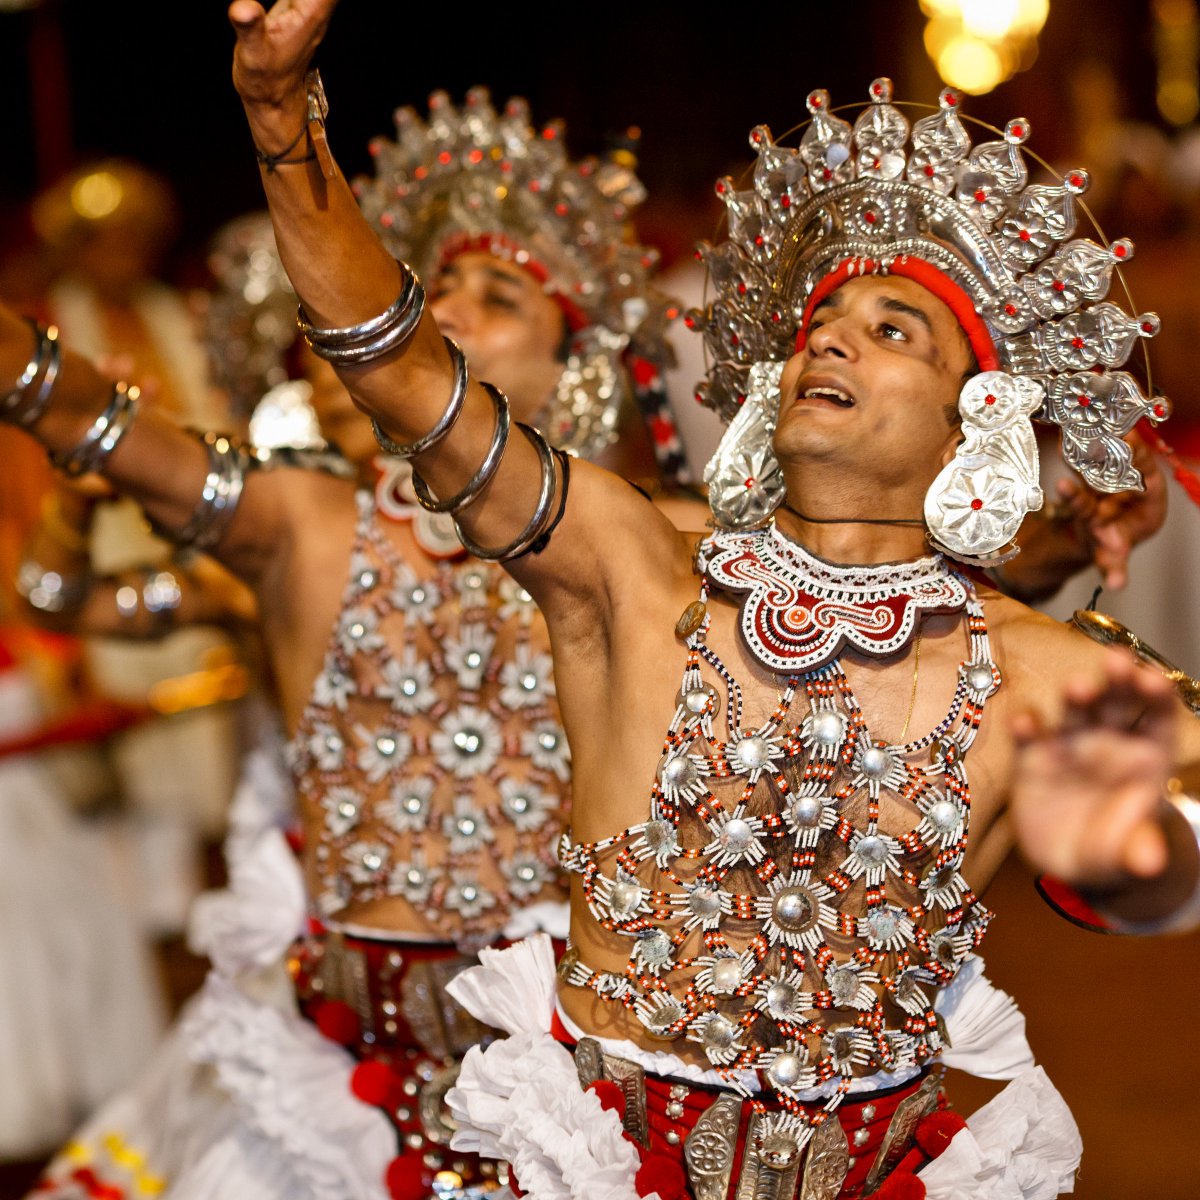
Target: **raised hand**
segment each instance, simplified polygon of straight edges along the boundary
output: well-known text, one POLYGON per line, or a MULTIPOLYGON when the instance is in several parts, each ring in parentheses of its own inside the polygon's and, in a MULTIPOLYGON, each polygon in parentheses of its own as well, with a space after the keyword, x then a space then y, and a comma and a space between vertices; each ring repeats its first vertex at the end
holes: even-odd
POLYGON ((1168 866, 1168 846, 1163 830, 1164 799, 1173 763, 1178 705, 1169 682, 1156 671, 1138 666, 1126 652, 1108 651, 1100 673, 1070 677, 1063 690, 1063 709, 1057 720, 1048 720, 1029 710, 1013 718, 1012 729, 1017 742, 1011 810, 1017 844, 1032 866, 1073 886, 1088 889, 1115 888, 1133 879, 1155 877, 1168 866))
POLYGON ((331 19, 337 0, 277 0, 267 12, 257 0, 234 0, 227 13, 237 35, 233 67, 233 82, 245 104, 278 107, 303 90, 304 75, 331 19))
POLYGON ((1133 548, 1157 532, 1165 520, 1167 509, 1166 483, 1156 457, 1149 447, 1134 434, 1128 438, 1134 450, 1134 463, 1143 474, 1146 491, 1096 495, 1073 478, 1060 480, 1057 487, 1058 503, 1081 545, 1101 574, 1106 589, 1119 589, 1127 583, 1129 555, 1133 548))

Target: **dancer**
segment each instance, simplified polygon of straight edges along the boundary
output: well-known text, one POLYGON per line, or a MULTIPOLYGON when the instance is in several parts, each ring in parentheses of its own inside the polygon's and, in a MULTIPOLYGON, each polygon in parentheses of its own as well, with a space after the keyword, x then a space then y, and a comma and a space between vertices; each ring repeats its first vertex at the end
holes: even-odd
MULTIPOLYGON (((1109 914, 1140 926, 1190 910, 1197 879, 1196 841, 1181 811, 1158 793, 1171 764, 1195 761, 1196 731, 1181 720, 1164 682, 1108 660, 1075 634, 980 586, 926 549, 926 538, 974 567, 995 559, 1040 500, 1027 417, 1042 403, 1063 426, 1066 458, 1094 487, 1124 489, 1140 483, 1120 433, 1166 408, 1113 370, 1156 324, 1099 302, 1129 243, 1068 242, 1084 172, 1029 189, 1020 150, 1029 126, 1012 121, 1003 140, 971 148, 953 92, 913 135, 881 79, 853 130, 814 92, 801 151, 784 150, 761 128, 755 190, 725 186, 733 239, 716 252, 721 292, 705 320, 715 357, 710 398, 735 417, 709 486, 719 530, 696 546, 614 478, 584 463, 567 472, 531 438, 509 440, 502 399, 477 385, 460 394, 434 322, 422 316, 420 280, 379 245, 328 155, 317 83, 303 74, 331 6, 278 4, 269 15, 247 0, 230 10, 240 36, 234 73, 260 154, 303 159, 263 175, 285 262, 303 303, 311 344, 331 358, 386 443, 410 450, 428 498, 450 496, 464 537, 499 554, 554 533, 541 554, 508 565, 537 599, 550 626, 576 775, 572 830, 561 859, 576 874, 571 949, 560 967, 559 1038, 579 1041, 575 1066, 548 1049, 548 1011, 523 1012, 525 1036, 472 1055, 455 1096, 462 1144, 505 1154, 529 1189, 613 1186, 615 1194, 680 1192, 684 1161, 697 1195, 743 1188, 849 1195, 884 1185, 900 1196, 917 1121, 937 1104, 938 992, 952 998, 990 917, 977 896, 1016 837, 1033 862, 1099 894, 1109 914), (1088 725, 1104 712, 1108 747, 1152 765, 1141 786, 1048 799, 1035 753, 1019 754, 1008 723, 1031 709, 1052 728, 1063 700, 1088 725), (582 1078, 622 1085, 595 1099, 569 1097, 582 1078)), ((479 1013, 513 1022, 513 997, 544 996, 535 979, 506 977, 537 957, 521 947, 453 986, 479 1013)), ((1053 1188, 1070 1180, 1074 1147, 1048 1141, 1032 1152, 1053 1188)), ((1021 1107, 1070 1127, 1048 1083, 1023 1078, 1021 1107)), ((1012 1163, 1021 1138, 1000 1151, 1012 1163)))

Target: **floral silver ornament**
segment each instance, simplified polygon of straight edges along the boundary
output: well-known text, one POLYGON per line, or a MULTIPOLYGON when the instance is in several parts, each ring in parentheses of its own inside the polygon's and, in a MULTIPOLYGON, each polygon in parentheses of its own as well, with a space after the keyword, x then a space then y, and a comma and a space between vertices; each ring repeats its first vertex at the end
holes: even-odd
POLYGON ((924 512, 932 543, 955 557, 969 561, 987 560, 1012 542, 1026 514, 1042 507, 1037 447, 1030 416, 1041 407, 1045 392, 1037 381, 994 371, 975 374, 962 388, 958 402, 963 438, 950 462, 939 473, 925 495, 924 512))

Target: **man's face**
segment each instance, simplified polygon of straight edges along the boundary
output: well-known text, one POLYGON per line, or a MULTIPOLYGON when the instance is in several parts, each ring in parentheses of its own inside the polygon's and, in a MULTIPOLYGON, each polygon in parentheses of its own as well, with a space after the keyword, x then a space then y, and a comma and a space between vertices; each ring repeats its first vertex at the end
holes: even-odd
POLYGON ((464 351, 473 377, 495 384, 508 395, 514 419, 533 422, 552 393, 564 366, 558 354, 566 332, 565 318, 556 302, 543 291, 541 284, 522 268, 482 251, 459 254, 442 270, 430 291, 430 308, 442 332, 456 341, 464 351))
POLYGON ((909 482, 926 488, 958 442, 956 403, 971 357, 966 338, 949 308, 913 280, 895 276, 864 276, 847 281, 814 311, 805 348, 788 361, 781 380, 781 405, 774 447, 782 464, 822 463, 843 466, 857 475, 892 487, 909 482))

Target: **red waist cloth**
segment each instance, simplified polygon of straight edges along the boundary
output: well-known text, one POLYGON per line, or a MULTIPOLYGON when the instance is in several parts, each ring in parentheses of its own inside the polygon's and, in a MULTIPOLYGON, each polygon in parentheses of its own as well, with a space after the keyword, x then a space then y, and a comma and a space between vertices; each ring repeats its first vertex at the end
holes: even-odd
MULTIPOLYGON (((834 1113, 846 1132, 852 1162, 837 1200, 858 1197, 880 1149, 894 1113, 901 1102, 919 1089, 927 1071, 903 1085, 848 1097, 834 1113)), ((645 1074, 647 1121, 649 1128, 649 1154, 669 1157, 686 1173, 684 1141, 701 1116, 722 1091, 683 1080, 645 1074), (676 1105, 671 1111, 680 1115, 668 1117, 668 1105, 676 1105)), ((760 1111, 780 1111, 781 1106, 769 1099, 742 1100, 737 1146, 731 1173, 729 1197, 735 1196, 746 1145, 748 1124, 757 1106, 760 1111)), ((914 1146, 896 1171, 910 1173, 929 1159, 914 1146)), ((551 1029, 552 1036, 571 1048, 576 1043, 555 1013, 551 1029)), ((824 1105, 816 1103, 804 1106, 807 1112, 817 1113, 824 1105)))

